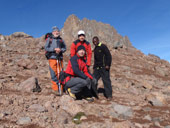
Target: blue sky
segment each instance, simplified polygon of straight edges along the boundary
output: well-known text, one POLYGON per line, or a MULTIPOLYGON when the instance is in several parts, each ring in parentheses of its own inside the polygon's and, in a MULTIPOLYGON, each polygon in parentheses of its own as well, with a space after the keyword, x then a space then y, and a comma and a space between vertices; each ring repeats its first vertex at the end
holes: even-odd
POLYGON ((62 28, 66 19, 69 15, 74 14, 81 19, 85 17, 92 20, 93 19, 112 25, 120 34, 124 36, 127 35, 134 46, 146 54, 151 53, 159 56, 163 59, 170 61, 170 0, 83 0, 21 0, 1 0, 0 9, 0 33, 4 35, 9 35, 13 33, 13 32, 22 31, 35 37, 39 37, 50 31, 52 26, 56 25, 62 28))

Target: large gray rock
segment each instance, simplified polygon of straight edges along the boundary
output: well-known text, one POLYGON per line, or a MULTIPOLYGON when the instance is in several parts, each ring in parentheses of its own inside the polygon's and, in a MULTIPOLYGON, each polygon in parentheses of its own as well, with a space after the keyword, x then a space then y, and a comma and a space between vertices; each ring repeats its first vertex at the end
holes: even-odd
POLYGON ((35 65, 34 61, 32 61, 29 59, 22 59, 18 61, 17 64, 18 66, 23 68, 24 69, 37 69, 38 68, 36 64, 35 65))
POLYGON ((45 110, 45 109, 42 105, 38 104, 34 104, 30 106, 28 110, 31 111, 40 112, 44 112, 45 110))
POLYGON ((143 118, 150 121, 152 120, 152 119, 150 115, 147 115, 143 118))
POLYGON ((151 105, 156 106, 162 106, 167 104, 167 100, 165 99, 168 97, 160 92, 153 92, 150 94, 146 95, 146 98, 145 98, 151 105))
POLYGON ((71 116, 69 115, 70 114, 65 111, 61 109, 58 109, 56 113, 56 114, 60 116, 61 117, 57 118, 57 123, 60 124, 67 124, 69 120, 70 121, 71 120, 71 116))
POLYGON ((17 124, 19 125, 23 125, 31 123, 31 121, 30 117, 22 117, 18 119, 17 124))
POLYGON ((58 104, 59 108, 63 109, 64 110, 73 116, 79 112, 84 112, 84 111, 80 105, 79 104, 78 105, 76 101, 69 96, 68 95, 64 95, 59 99, 58 104))
POLYGON ((126 106, 117 104, 113 106, 114 110, 119 116, 120 117, 127 119, 128 118, 133 116, 133 109, 132 111, 131 107, 126 106))
POLYGON ((34 77, 30 77, 32 78, 29 78, 26 80, 20 83, 17 88, 18 90, 22 90, 24 92, 32 92, 33 90, 36 86, 36 78, 34 77))

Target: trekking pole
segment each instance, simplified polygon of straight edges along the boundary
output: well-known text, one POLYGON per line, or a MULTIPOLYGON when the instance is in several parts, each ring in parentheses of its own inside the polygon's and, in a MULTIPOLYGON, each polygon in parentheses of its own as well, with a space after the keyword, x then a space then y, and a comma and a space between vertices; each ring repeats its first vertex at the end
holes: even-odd
MULTIPOLYGON (((59 59, 57 59, 57 76, 59 81, 60 68, 59 70, 60 66, 59 63, 59 59)), ((62 94, 61 89, 61 85, 62 84, 58 83, 58 88, 59 94, 61 97, 62 94)))

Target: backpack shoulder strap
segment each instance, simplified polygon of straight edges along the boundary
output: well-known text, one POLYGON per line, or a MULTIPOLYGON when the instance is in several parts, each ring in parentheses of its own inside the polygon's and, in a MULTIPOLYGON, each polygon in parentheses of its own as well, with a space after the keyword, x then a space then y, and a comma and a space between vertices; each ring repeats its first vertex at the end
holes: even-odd
POLYGON ((52 33, 47 33, 45 36, 45 40, 49 39, 47 38, 52 38, 52 33))
POLYGON ((80 40, 77 40, 73 42, 76 46, 78 42, 79 44, 80 40))
POLYGON ((84 42, 88 45, 91 44, 89 42, 85 40, 84 42))

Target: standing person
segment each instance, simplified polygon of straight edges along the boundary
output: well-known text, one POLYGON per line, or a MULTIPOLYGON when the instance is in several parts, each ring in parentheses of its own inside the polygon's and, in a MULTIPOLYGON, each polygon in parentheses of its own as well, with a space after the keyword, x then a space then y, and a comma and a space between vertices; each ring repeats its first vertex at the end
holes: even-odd
MULTIPOLYGON (((71 97, 75 99, 76 99, 75 93, 76 94, 80 92, 85 89, 86 89, 86 94, 89 94, 89 96, 85 98, 85 99, 89 101, 93 101, 92 94, 92 92, 93 87, 91 87, 97 83, 96 79, 92 77, 92 76, 88 71, 86 63, 84 61, 85 51, 85 47, 83 45, 79 45, 76 52, 76 55, 72 57, 69 61, 65 72, 67 75, 67 77, 65 79, 66 83, 65 85, 66 89, 71 97)), ((95 92, 96 94, 96 90, 93 90, 95 92)))
POLYGON ((94 54, 94 65, 93 70, 94 68, 94 72, 93 74, 97 81, 102 77, 102 80, 104 84, 105 95, 108 100, 111 100, 112 98, 112 89, 110 77, 110 68, 112 60, 112 57, 109 50, 108 50, 107 46, 99 42, 99 38, 96 36, 94 37, 93 38, 93 44, 95 45, 94 54))
POLYGON ((76 56, 77 48, 81 45, 83 45, 85 48, 87 54, 85 56, 86 63, 89 68, 91 64, 91 62, 92 52, 90 43, 89 42, 85 40, 85 32, 82 30, 81 29, 78 33, 78 39, 72 43, 70 50, 70 54, 72 58, 75 54, 76 56))
POLYGON ((60 31, 56 26, 52 28, 52 33, 47 33, 46 36, 46 45, 45 43, 46 56, 49 62, 49 68, 51 76, 52 82, 51 80, 52 84, 52 88, 56 93, 58 95, 60 90, 60 94, 63 90, 63 86, 61 84, 61 89, 60 87, 59 89, 60 85, 58 78, 59 80, 59 74, 63 67, 63 54, 66 50, 66 46, 63 40, 60 36, 60 31))

